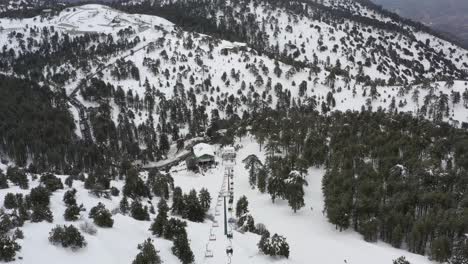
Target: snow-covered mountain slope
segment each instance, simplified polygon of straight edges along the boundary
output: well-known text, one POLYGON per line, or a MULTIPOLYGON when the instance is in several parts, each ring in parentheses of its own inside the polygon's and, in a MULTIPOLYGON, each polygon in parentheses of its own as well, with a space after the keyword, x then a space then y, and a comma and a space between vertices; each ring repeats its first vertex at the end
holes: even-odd
MULTIPOLYGON (((269 43, 276 43, 276 49, 285 54, 293 54, 294 60, 308 63, 306 67, 296 67, 273 60, 242 44, 219 40, 208 36, 182 31, 166 19, 145 15, 131 15, 100 5, 88 5, 64 10, 56 17, 18 20, 2 19, 0 23, 6 33, 1 40, 6 50, 38 51, 48 37, 43 34, 31 34, 26 28, 40 29, 46 27, 57 33, 59 41, 68 36, 76 39, 85 34, 100 34, 98 39, 87 44, 87 50, 93 49, 109 40, 109 36, 118 43, 134 43, 118 50, 100 54, 93 54, 85 68, 66 60, 58 65, 44 65, 43 71, 47 79, 55 80, 53 75, 71 76, 62 84, 70 94, 85 76, 99 76, 102 80, 133 94, 142 99, 148 94, 144 85, 145 79, 154 88, 151 95, 157 102, 163 93, 165 100, 184 97, 184 92, 194 92, 198 104, 205 104, 207 114, 217 108, 222 116, 226 114, 225 107, 229 104, 239 113, 260 99, 273 107, 277 105, 278 91, 287 91, 296 100, 315 96, 319 107, 330 92, 335 96, 336 110, 359 109, 363 106, 388 109, 394 96, 396 103, 395 109, 402 111, 417 111, 432 86, 431 101, 439 101, 440 91, 450 97, 451 89, 445 89, 445 83, 431 83, 429 79, 439 76, 455 80, 464 71, 467 52, 444 41, 420 32, 415 33, 416 40, 400 33, 363 26, 355 21, 348 21, 335 27, 326 17, 316 21, 313 17, 300 16, 278 9, 270 10, 265 6, 248 6, 246 11, 256 13, 255 20, 262 21, 269 43), (423 76, 428 78, 417 101, 411 95, 418 86, 402 85, 423 76), (122 77, 115 73, 123 69, 115 66, 118 60, 126 67, 135 67, 139 77, 126 76, 122 77), (378 93, 369 98, 372 85, 377 85, 378 93), (417 64, 422 75, 416 76, 414 70, 417 64), (234 102, 225 102, 231 94, 234 98, 234 102), (387 82, 392 83, 391 87, 381 86, 387 82), (31 45, 25 46, 26 38, 31 45), (444 60, 434 59, 440 55, 444 60)), ((449 109, 452 113, 444 116, 445 121, 451 118, 459 122, 466 122, 466 108, 460 102, 449 109)), ((154 120, 158 120, 158 113, 147 113, 144 109, 137 109, 137 115, 134 119, 135 125, 141 124, 152 114, 154 120)), ((97 107, 95 99, 84 100, 78 92, 81 103, 90 107, 97 107)), ((464 82, 456 82, 453 90, 463 94, 466 88, 464 82)), ((112 103, 115 123, 120 112, 112 103)))
MULTIPOLYGON (((404 256, 413 264, 431 263, 426 257, 409 253, 400 249, 395 249, 383 243, 374 244, 363 241, 357 233, 351 231, 340 232, 331 225, 323 214, 323 200, 321 189, 322 169, 310 169, 306 177, 309 185, 306 189, 306 208, 296 213, 292 212, 285 201, 278 201, 272 205, 269 195, 251 189, 248 178, 248 172, 244 167, 243 159, 251 154, 258 155, 263 162, 266 154, 259 150, 259 145, 248 136, 236 143, 243 146, 237 154, 234 182, 234 200, 244 195, 248 198, 250 210, 257 223, 263 223, 273 233, 277 233, 285 236, 290 246, 290 259, 277 259, 266 256, 258 252, 257 244, 260 239, 259 235, 234 231, 232 242, 228 241, 224 235, 222 214, 216 217, 215 212, 223 208, 217 205, 217 195, 223 184, 224 166, 220 157, 215 157, 220 165, 201 174, 187 171, 185 163, 172 168, 170 173, 174 178, 176 186, 180 186, 184 192, 195 189, 207 188, 212 195, 212 205, 208 213, 221 224, 214 229, 210 220, 200 223, 188 222, 187 230, 192 250, 195 256, 195 263, 229 263, 225 251, 227 246, 232 246, 234 253, 230 263, 246 263, 252 264, 275 263, 305 264, 314 261, 330 263, 391 263, 393 259, 404 256), (207 247, 214 253, 212 258, 205 257, 207 247), (209 241, 210 232, 216 235, 216 241, 209 241)), ((18 263, 74 263, 94 262, 123 264, 130 263, 138 252, 137 246, 150 236, 154 239, 154 244, 164 263, 180 263, 171 252, 172 242, 154 237, 150 234, 149 227, 155 216, 151 214, 151 221, 137 221, 129 216, 118 213, 113 215, 114 224, 112 228, 98 228, 95 235, 83 234, 88 244, 86 248, 75 251, 51 245, 48 240, 49 232, 55 225, 72 224, 78 227, 85 222, 90 222, 88 215, 90 208, 101 202, 110 210, 117 212, 122 195, 113 196, 109 199, 98 198, 85 189, 83 182, 74 181, 73 186, 77 191, 76 198, 78 204, 83 204, 87 211, 82 212, 79 220, 73 222, 65 221, 62 214, 67 207, 62 200, 64 193, 71 188, 56 191, 52 194, 50 207, 54 217, 54 223, 26 223, 22 229, 25 235, 24 240, 18 240, 23 248, 17 255, 22 258, 18 263)), ((7 192, 28 194, 29 190, 24 190, 17 187, 0 190, 0 201, 2 205, 7 192)), ((110 185, 122 190, 123 181, 112 181, 110 185)), ((37 179, 30 182, 30 188, 38 187, 39 183, 37 179)), ((156 205, 160 198, 142 201, 156 205)), ((63 182, 67 176, 59 176, 63 182)), ((141 177, 145 178, 147 174, 142 172, 141 177)))
MULTIPOLYGON (((104 163, 113 169, 125 160, 144 165, 163 165, 186 154, 189 150, 177 151, 196 137, 203 138, 219 119, 236 120, 269 108, 285 109, 294 105, 305 105, 325 115, 331 111, 371 109, 392 113, 403 111, 439 122, 449 121, 456 126, 468 126, 467 51, 450 43, 351 1, 327 1, 275 6, 267 1, 256 2, 244 1, 187 1, 161 3, 161 8, 179 4, 191 21, 204 16, 216 28, 196 33, 158 16, 126 13, 103 5, 86 5, 65 9, 58 14, 24 19, 0 19, 0 69, 2 73, 34 81, 51 87, 52 91, 65 99, 75 120, 77 141, 86 141, 79 147, 92 149, 83 159, 104 163)), ((233 243, 235 253, 231 263, 309 263, 313 260, 329 263, 391 263, 392 259, 405 255, 413 264, 430 262, 425 258, 381 244, 366 243, 354 232, 337 232, 322 213, 321 179, 324 169, 309 169, 306 193, 306 208, 293 215, 282 200, 272 205, 268 197, 250 189, 247 172, 241 162, 250 153, 264 158, 256 143, 244 138, 237 158, 235 186, 236 199, 241 195, 247 195, 255 219, 266 224, 270 231, 285 235, 291 246, 291 259, 272 259, 257 252, 258 235, 235 233, 233 243)), ((96 236, 85 234, 89 247, 75 252, 52 246, 47 241, 48 233, 54 225, 66 223, 62 216, 65 206, 62 201, 65 189, 53 193, 51 206, 54 216, 54 223, 25 224, 24 230, 26 238, 21 242, 23 262, 78 263, 99 261, 103 263, 129 263, 137 253, 137 245, 150 236, 149 222, 140 222, 118 213, 114 215, 115 225, 112 229, 99 229, 96 236)), ((223 238, 221 228, 216 229, 217 242, 208 243, 212 222, 207 220, 203 223, 188 223, 188 233, 197 263, 228 263, 225 251, 228 242, 223 238), (206 244, 214 253, 214 258, 205 259, 206 244)), ((176 184, 185 190, 208 188, 214 199, 210 213, 216 218, 216 198, 223 181, 223 165, 199 175, 188 171, 183 163, 170 170, 176 184)), ((110 210, 116 208, 122 195, 109 200, 96 198, 85 190, 82 182, 75 181, 74 186, 78 191, 77 200, 88 209, 102 201, 110 210)), ((155 238, 155 244, 165 263, 179 263, 171 252, 172 242, 155 238)), ((6 192, 27 192, 15 187, 0 191, 0 205, 6 192)), ((111 185, 122 190, 123 181, 112 181, 111 185)), ((88 218, 85 212, 77 224, 88 218)), ((152 204, 156 206, 158 199, 153 197, 152 204)), ((31 187, 39 185, 36 179, 31 187)))

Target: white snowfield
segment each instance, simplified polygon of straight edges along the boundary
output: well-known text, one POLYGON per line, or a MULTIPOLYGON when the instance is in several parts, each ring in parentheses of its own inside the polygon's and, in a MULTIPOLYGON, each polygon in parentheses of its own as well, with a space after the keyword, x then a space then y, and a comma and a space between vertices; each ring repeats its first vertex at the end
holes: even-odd
MULTIPOLYGON (((339 232, 327 220, 323 213, 323 198, 321 190, 321 180, 324 173, 324 169, 310 169, 306 177, 309 184, 305 191, 305 200, 306 206, 296 213, 292 211, 285 201, 278 200, 273 205, 268 194, 262 194, 250 187, 248 180, 248 172, 241 161, 248 155, 255 154, 264 162, 265 154, 259 151, 259 145, 248 136, 237 143, 243 146, 237 153, 237 161, 234 167, 234 202, 242 195, 248 196, 249 209, 256 222, 265 224, 271 234, 277 233, 285 236, 290 246, 290 258, 272 258, 259 253, 257 246, 260 236, 250 233, 242 234, 234 230, 232 246, 234 252, 231 263, 254 264, 281 263, 299 264, 320 263, 340 264, 345 263, 368 264, 391 264, 393 259, 404 256, 413 264, 432 263, 424 256, 416 255, 400 249, 396 249, 385 243, 366 243, 360 235, 352 231, 339 232)), ((71 224, 78 226, 85 221, 90 221, 88 211, 100 201, 109 209, 117 208, 122 195, 110 199, 99 199, 91 195, 84 188, 82 182, 75 181, 73 187, 77 189, 77 203, 84 205, 88 212, 82 212, 80 221, 66 222, 62 216, 65 209, 62 199, 67 187, 54 193, 51 198, 51 209, 54 215, 54 223, 26 223, 23 228, 25 239, 20 241, 22 248, 18 255, 22 260, 17 259, 16 263, 33 264, 41 263, 60 264, 66 263, 73 264, 90 263, 129 264, 138 252, 136 246, 150 236, 154 239, 154 244, 164 262, 172 264, 181 263, 171 252, 172 242, 154 237, 149 230, 151 221, 137 221, 130 217, 119 214, 114 215, 114 226, 110 228, 99 228, 96 235, 83 234, 88 244, 86 248, 75 251, 55 246, 48 242, 49 231, 56 225, 71 224)), ((229 243, 225 236, 222 215, 216 217, 220 226, 213 229, 217 241, 208 241, 212 223, 209 219, 202 223, 188 222, 188 233, 192 250, 195 256, 195 263, 210 263, 214 264, 229 263, 225 251, 229 243), (213 253, 213 258, 205 258, 206 244, 213 253)), ((171 174, 174 178, 176 186, 180 186, 184 192, 195 189, 207 188, 212 196, 212 204, 209 214, 215 215, 216 202, 223 180, 224 168, 219 157, 216 159, 221 163, 215 168, 209 170, 202 175, 186 171, 184 163, 172 169, 171 174)), ((0 192, 0 205, 7 192, 29 193, 14 186, 0 192)), ((124 183, 112 181, 111 185, 121 189, 124 183)), ((29 183, 31 188, 39 185, 37 180, 29 183)), ((151 204, 156 205, 159 199, 154 197, 151 204)), ((156 215, 151 215, 152 222, 156 215)), ((59 176, 64 180, 66 176, 59 176)))

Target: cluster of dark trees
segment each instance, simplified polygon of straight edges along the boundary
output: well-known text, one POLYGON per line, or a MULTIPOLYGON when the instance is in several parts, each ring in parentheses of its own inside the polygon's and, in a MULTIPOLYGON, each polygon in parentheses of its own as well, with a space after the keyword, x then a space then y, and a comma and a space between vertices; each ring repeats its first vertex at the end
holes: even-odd
POLYGON ((182 216, 185 219, 195 222, 203 222, 209 209, 211 205, 211 197, 206 188, 202 188, 199 193, 193 189, 187 194, 183 194, 183 193, 180 187, 176 187, 173 192, 172 199, 173 201, 171 210, 173 214, 182 216))
MULTIPOLYGON (((327 170, 323 180, 323 188, 325 199, 325 212, 331 222, 340 230, 352 228, 363 235, 364 239, 371 241, 382 240, 396 247, 407 245, 409 251, 421 254, 426 254, 438 261, 447 261, 454 257, 468 259, 468 254, 459 248, 466 244, 466 233, 468 229, 468 195, 466 174, 468 170, 468 134, 466 130, 455 128, 444 122, 436 123, 404 113, 389 113, 382 111, 373 112, 365 110, 358 112, 331 112, 325 116, 321 115, 306 103, 294 106, 284 111, 268 109, 239 122, 251 125, 251 131, 266 150, 268 156, 276 160, 270 166, 277 164, 276 158, 283 161, 281 167, 300 172, 311 166, 325 166, 327 170)), ((271 174, 267 180, 267 190, 273 182, 271 174)), ((276 170, 271 166, 270 171, 276 170)))
POLYGON ((150 229, 153 235, 169 240, 173 240, 173 245, 172 250, 173 254, 179 258, 182 263, 187 264, 194 262, 194 256, 189 243, 187 235, 186 226, 186 222, 180 220, 175 218, 168 218, 169 208, 164 198, 162 198, 158 204, 158 214, 151 226, 150 229))
POLYGON ((40 86, 33 82, 6 76, 0 74, 0 95, 3 99, 0 105, 0 118, 2 121, 0 125, 0 139, 1 137, 0 149, 20 166, 25 166, 28 160, 32 160, 36 168, 42 170, 47 167, 50 170, 55 168, 62 169, 75 162, 75 157, 77 150, 76 138, 74 132, 75 127, 74 120, 68 110, 67 102, 62 94, 53 92, 46 86, 40 86))
MULTIPOLYGON (((53 216, 49 206, 51 193, 59 189, 63 189, 63 185, 58 177, 52 174, 44 174, 39 178, 40 186, 31 189, 29 194, 24 195, 21 193, 7 193, 4 198, 4 208, 7 209, 0 212, 0 243, 1 247, 0 254, 0 260, 5 261, 13 261, 17 253, 21 248, 16 241, 18 239, 23 239, 24 235, 19 228, 23 226, 26 220, 34 223, 43 221, 52 222, 53 216)), ((29 189, 29 180, 25 172, 17 168, 9 167, 6 178, 14 184, 18 184, 23 189, 29 189)), ((3 189, 8 188, 8 185, 2 185, 3 189)), ((5 177, 0 171, 1 177, 5 177)), ((72 202, 72 198, 66 201, 72 202)), ((66 246, 70 245, 62 241, 66 246)))
POLYGON ((77 78, 77 71, 82 70, 86 73, 90 71, 91 66, 95 66, 102 67, 108 56, 117 52, 129 50, 136 46, 141 41, 137 35, 133 40, 125 35, 121 35, 116 39, 110 34, 87 33, 74 37, 65 32, 56 31, 53 26, 40 28, 34 25, 27 25, 24 32, 14 31, 8 33, 8 37, 10 41, 14 41, 18 43, 20 49, 4 45, 0 53, 0 69, 5 72, 13 71, 16 75, 28 78, 35 81, 42 81, 48 83, 52 82, 62 86, 77 78), (59 67, 66 64, 73 67, 59 67))
POLYGON ((62 226, 58 225, 50 231, 49 236, 49 241, 54 245, 59 245, 65 248, 71 248, 72 250, 76 250, 81 248, 86 247, 87 243, 84 238, 80 232, 75 226, 71 225, 67 226, 66 225, 62 226))

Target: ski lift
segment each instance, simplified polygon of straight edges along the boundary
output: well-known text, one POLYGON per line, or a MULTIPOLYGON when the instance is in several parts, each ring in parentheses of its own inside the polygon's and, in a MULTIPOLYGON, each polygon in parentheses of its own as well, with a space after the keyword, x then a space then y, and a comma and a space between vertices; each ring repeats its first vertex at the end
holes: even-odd
POLYGON ((230 239, 234 238, 233 237, 233 235, 232 231, 229 231, 227 234, 227 238, 230 239))
POLYGON ((228 211, 231 212, 233 208, 232 209, 232 204, 230 204, 228 208, 228 211))
POLYGON ((208 258, 212 258, 213 256, 213 254, 212 249, 211 251, 208 247, 208 242, 206 245, 205 257, 208 258))
POLYGON ((219 227, 219 225, 218 221, 215 220, 212 225, 212 227, 219 227))
POLYGON ((220 216, 220 211, 216 209, 215 212, 215 216, 220 216))
POLYGON ((211 241, 215 241, 216 240, 216 236, 213 232, 212 233, 213 229, 210 229, 210 233, 209 240, 211 241))
POLYGON ((228 246, 226 249, 226 253, 228 256, 232 256, 233 254, 233 250, 232 246, 228 246))

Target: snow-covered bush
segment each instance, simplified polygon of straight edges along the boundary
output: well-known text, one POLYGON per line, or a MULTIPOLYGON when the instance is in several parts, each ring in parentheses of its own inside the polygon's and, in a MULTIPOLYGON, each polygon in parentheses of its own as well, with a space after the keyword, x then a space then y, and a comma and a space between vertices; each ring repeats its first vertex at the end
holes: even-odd
POLYGON ((394 260, 393 259, 393 264, 410 264, 410 262, 406 260, 407 259, 403 256, 402 256, 398 258, 394 260))
POLYGON ((240 231, 243 232, 254 232, 256 231, 255 226, 255 222, 253 216, 248 213, 244 213, 239 219, 237 223, 238 226, 240 231))
POLYGON ((267 255, 274 256, 282 256, 288 258, 289 256, 289 245, 284 237, 277 234, 275 234, 270 238, 268 233, 262 236, 260 241, 258 244, 259 250, 263 253, 267 255))
POLYGON ((15 240, 18 239, 24 239, 24 234, 22 230, 18 228, 16 228, 14 232, 13 237, 15 240))
POLYGON ((22 189, 28 189, 29 187, 29 181, 24 171, 19 169, 15 167, 8 167, 7 172, 7 177, 13 184, 17 185, 22 189))
POLYGON ((81 207, 80 207, 76 205, 71 205, 66 208, 64 213, 64 217, 66 221, 75 221, 79 219, 81 210, 82 210, 81 207))
POLYGON ((13 261, 15 258, 17 250, 18 252, 21 248, 20 244, 19 246, 14 240, 12 240, 9 236, 3 235, 1 236, 0 237, 0 261, 4 261, 6 262, 13 261))
POLYGON ((48 173, 41 175, 40 182, 51 192, 53 192, 59 189, 64 189, 63 184, 60 178, 59 178, 53 174, 49 173, 48 173))
POLYGON ((67 206, 76 205, 76 189, 73 188, 73 189, 66 191, 63 197, 63 201, 67 206))
POLYGON ((84 238, 81 234, 77 228, 72 225, 68 226, 64 225, 63 227, 58 225, 54 228, 53 228, 49 234, 49 240, 52 244, 56 245, 60 245, 65 248, 69 247, 75 250, 76 249, 85 247, 87 244, 84 238))
POLYGON ((97 206, 93 207, 90 211, 89 216, 89 218, 93 218, 94 222, 97 226, 104 227, 112 227, 114 222, 113 218, 112 220, 112 215, 109 210, 107 210, 103 204, 99 202, 97 206))
POLYGON ((40 205, 35 205, 37 206, 33 206, 32 211, 31 218, 31 222, 39 222, 46 221, 50 223, 53 222, 53 215, 49 207, 40 205))
POLYGON ((91 223, 87 221, 86 221, 79 226, 81 231, 87 234, 91 235, 95 235, 97 232, 97 228, 91 223))

